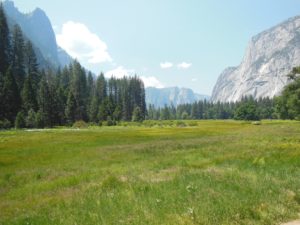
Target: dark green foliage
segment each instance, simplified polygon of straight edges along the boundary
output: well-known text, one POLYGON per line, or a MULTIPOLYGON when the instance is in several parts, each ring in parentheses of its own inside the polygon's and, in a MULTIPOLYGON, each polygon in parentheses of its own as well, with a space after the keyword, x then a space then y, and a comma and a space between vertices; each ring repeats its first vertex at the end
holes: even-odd
POLYGON ((66 116, 67 122, 69 125, 74 123, 75 121, 75 112, 77 107, 76 105, 76 101, 74 96, 72 92, 69 92, 65 114, 66 116))
POLYGON ((32 81, 32 85, 35 91, 36 89, 37 91, 41 77, 39 73, 37 59, 31 42, 29 41, 28 40, 25 44, 25 67, 27 76, 29 76, 30 74, 32 81))
POLYGON ((15 75, 16 82, 20 90, 22 89, 24 83, 25 77, 24 52, 25 48, 24 44, 24 40, 23 36, 22 31, 19 25, 15 25, 12 34, 12 66, 14 77, 15 75))
POLYGON ((242 101, 235 111, 234 115, 234 119, 239 120, 249 120, 247 121, 259 120, 258 112, 257 110, 257 106, 253 98, 246 98, 246 100, 242 101))
POLYGON ((135 107, 135 108, 132 115, 132 121, 135 122, 142 122, 143 120, 142 109, 141 111, 140 107, 135 107))
POLYGON ((12 124, 9 120, 5 119, 4 120, 0 120, 0 129, 6 129, 11 128, 12 124))
POLYGON ((11 67, 9 67, 5 75, 4 80, 3 87, 3 91, 4 95, 2 100, 1 107, 5 110, 4 114, 4 118, 8 119, 9 121, 14 122, 15 118, 17 114, 20 109, 21 101, 18 88, 14 77, 12 71, 11 67))
POLYGON ((30 110, 30 109, 37 110, 38 107, 35 92, 32 86, 32 82, 31 75, 27 76, 27 77, 23 86, 23 89, 21 93, 22 103, 23 108, 26 112, 30 110))
POLYGON ((300 120, 300 75, 299 77, 300 71, 300 67, 298 67, 293 69, 293 70, 289 76, 289 77, 294 81, 285 87, 281 95, 277 98, 276 99, 276 111, 280 117, 280 118, 285 119, 295 119, 300 120))
POLYGON ((24 111, 22 111, 18 112, 18 113, 15 120, 15 128, 25 128, 25 116, 23 112, 24 111))
POLYGON ((51 97, 48 83, 46 79, 45 75, 44 75, 40 83, 40 87, 38 93, 38 98, 39 112, 41 117, 41 121, 43 125, 43 127, 50 127, 53 125, 51 119, 52 112, 51 97))
POLYGON ((240 102, 232 103, 221 103, 219 102, 215 103, 209 102, 205 100, 196 102, 192 104, 187 104, 179 105, 175 108, 174 106, 165 106, 161 108, 156 109, 153 105, 149 105, 147 119, 156 120, 166 120, 175 119, 179 120, 194 119, 231 119, 248 120, 269 119, 276 118, 274 114, 274 101, 268 98, 255 100, 251 97, 244 97, 240 102))
POLYGON ((5 13, 3 8, 2 1, 0 4, 0 74, 5 74, 10 64, 11 54, 11 48, 9 36, 9 30, 5 13))
POLYGON ((33 128, 37 127, 36 120, 36 114, 34 110, 32 109, 30 109, 27 113, 27 115, 25 119, 25 124, 27 128, 33 128))

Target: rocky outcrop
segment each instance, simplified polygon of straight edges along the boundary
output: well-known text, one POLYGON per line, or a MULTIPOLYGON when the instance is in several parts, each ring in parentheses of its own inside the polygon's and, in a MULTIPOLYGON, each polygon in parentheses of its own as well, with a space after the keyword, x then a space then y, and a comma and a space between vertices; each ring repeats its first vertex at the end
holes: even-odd
POLYGON ((291 71, 293 67, 300 65, 300 16, 297 16, 286 21, 274 27, 259 34, 251 39, 242 63, 237 67, 232 67, 225 69, 219 77, 213 90, 211 100, 214 102, 234 102, 239 100, 244 96, 252 95, 255 99, 262 97, 273 97, 279 94, 285 85, 289 83, 289 81, 286 75, 291 71))
POLYGON ((146 104, 148 105, 150 104, 155 106, 156 107, 164 107, 165 105, 170 106, 172 105, 177 106, 181 104, 192 103, 196 101, 207 99, 209 99, 209 96, 197 94, 193 92, 193 90, 186 88, 171 87, 167 88, 161 88, 147 87, 145 93, 146 91, 146 104))
POLYGON ((53 67, 55 68, 62 67, 69 64, 73 59, 62 49, 57 45, 55 34, 50 21, 46 14, 42 9, 38 8, 32 12, 27 14, 22 13, 17 9, 12 1, 6 0, 3 4, 6 14, 8 18, 8 22, 11 30, 14 24, 18 24, 21 28, 25 37, 33 43, 38 60, 41 67, 53 67))

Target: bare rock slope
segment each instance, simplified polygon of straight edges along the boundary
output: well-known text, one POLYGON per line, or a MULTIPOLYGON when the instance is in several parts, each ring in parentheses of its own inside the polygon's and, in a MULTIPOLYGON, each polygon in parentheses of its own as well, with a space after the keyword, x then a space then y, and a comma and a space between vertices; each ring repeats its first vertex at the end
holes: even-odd
POLYGON ((232 67, 225 69, 218 79, 213 91, 211 99, 214 102, 234 102, 239 100, 244 96, 252 95, 255 99, 262 97, 273 97, 279 94, 283 88, 289 81, 286 75, 291 71, 293 67, 300 65, 300 16, 296 16, 274 27, 259 34, 251 39, 242 63, 237 67, 232 67))

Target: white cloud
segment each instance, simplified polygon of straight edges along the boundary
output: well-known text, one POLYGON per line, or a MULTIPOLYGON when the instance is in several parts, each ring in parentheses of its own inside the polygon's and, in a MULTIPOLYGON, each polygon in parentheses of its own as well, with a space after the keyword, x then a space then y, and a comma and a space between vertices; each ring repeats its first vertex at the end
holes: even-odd
POLYGON ((164 86, 157 78, 153 76, 146 77, 144 76, 139 77, 141 78, 144 83, 145 87, 150 87, 163 88, 164 86))
POLYGON ((169 62, 163 62, 165 63, 160 63, 160 67, 163 69, 173 68, 171 67, 173 67, 173 63, 169 62))
POLYGON ((107 51, 107 47, 106 43, 101 40, 96 34, 91 32, 84 24, 71 21, 66 22, 68 23, 63 24, 62 31, 61 29, 61 34, 57 34, 56 37, 59 46, 66 50, 71 56, 80 60, 84 60, 92 64, 107 62, 111 62, 112 58, 107 51))
MULTIPOLYGON (((122 78, 125 76, 133 76, 136 74, 135 70, 131 69, 127 69, 122 66, 120 66, 116 68, 105 73, 105 77, 108 78, 114 77, 117 78, 122 78)), ((150 87, 163 88, 164 86, 156 77, 152 76, 139 76, 140 78, 144 83, 145 87, 150 87)))
POLYGON ((198 81, 198 78, 192 78, 191 82, 192 81, 194 82, 198 81))
POLYGON ((187 69, 191 67, 192 65, 192 63, 189 63, 183 62, 179 64, 176 66, 180 69, 187 69))
POLYGON ((115 69, 109 71, 105 73, 105 77, 109 78, 113 77, 118 78, 123 78, 125 76, 130 76, 134 74, 135 72, 134 70, 130 69, 125 69, 124 67, 120 66, 115 69))

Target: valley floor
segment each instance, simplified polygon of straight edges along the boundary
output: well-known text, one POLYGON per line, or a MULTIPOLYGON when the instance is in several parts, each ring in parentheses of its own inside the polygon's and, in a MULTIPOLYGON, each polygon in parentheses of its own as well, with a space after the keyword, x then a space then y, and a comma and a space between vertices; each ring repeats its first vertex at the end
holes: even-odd
POLYGON ((300 123, 289 121, 263 121, 261 125, 254 125, 250 123, 231 121, 198 121, 191 126, 183 127, 171 126, 137 127, 105 127, 76 130, 72 129, 52 129, 41 131, 0 131, 0 224, 63 224, 171 224, 280 224, 300 217, 300 123))

